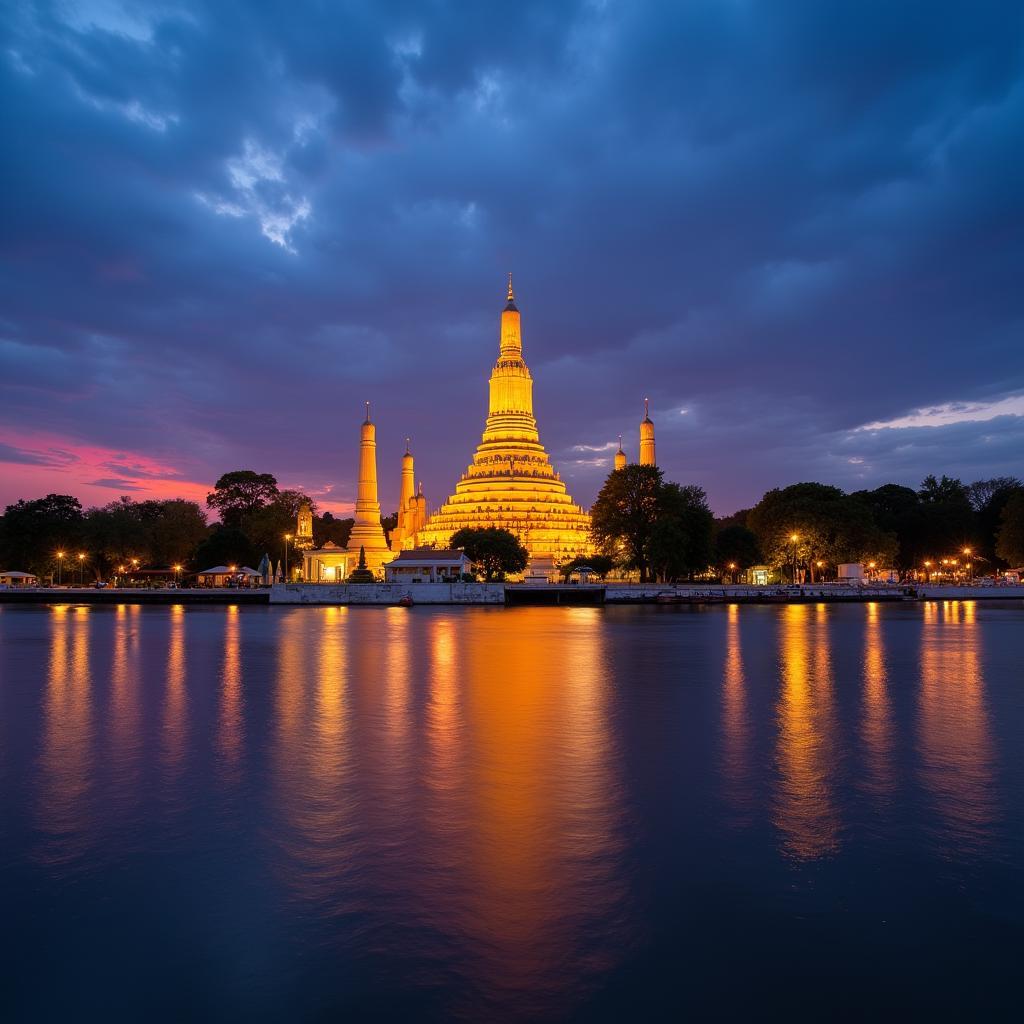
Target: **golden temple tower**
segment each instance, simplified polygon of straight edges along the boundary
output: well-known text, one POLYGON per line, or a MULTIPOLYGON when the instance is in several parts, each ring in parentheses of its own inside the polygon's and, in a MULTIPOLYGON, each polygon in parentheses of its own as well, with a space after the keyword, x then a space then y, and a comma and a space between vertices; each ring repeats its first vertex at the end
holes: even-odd
POLYGON ((414 459, 409 447, 410 441, 406 437, 406 450, 402 460, 401 480, 396 529, 392 532, 391 543, 391 551, 399 551, 404 546, 409 546, 404 543, 415 533, 413 526, 415 497, 414 492, 414 459))
POLYGON ((532 570, 590 552, 589 515, 572 501, 541 443, 532 404, 532 376, 523 358, 520 314, 515 302, 510 273, 506 304, 501 315, 499 353, 489 381, 489 409, 481 444, 477 448, 473 460, 456 485, 455 493, 433 514, 416 538, 417 545, 446 546, 454 532, 465 527, 500 527, 515 533, 530 553, 532 570))
POLYGON ((614 458, 614 469, 617 470, 623 469, 627 464, 627 458, 622 448, 622 435, 619 435, 619 446, 614 458))
POLYGON ((370 419, 370 403, 366 401, 366 418, 361 427, 360 459, 358 485, 353 527, 349 537, 346 552, 355 559, 364 548, 367 567, 378 576, 384 564, 392 559, 380 518, 377 481, 375 426, 370 419))
POLYGON ((299 506, 294 546, 298 550, 308 550, 314 546, 313 529, 313 516, 309 501, 303 501, 299 506))
POLYGON ((649 400, 644 398, 645 416, 640 425, 640 436, 639 465, 656 465, 654 425, 649 416, 649 400))

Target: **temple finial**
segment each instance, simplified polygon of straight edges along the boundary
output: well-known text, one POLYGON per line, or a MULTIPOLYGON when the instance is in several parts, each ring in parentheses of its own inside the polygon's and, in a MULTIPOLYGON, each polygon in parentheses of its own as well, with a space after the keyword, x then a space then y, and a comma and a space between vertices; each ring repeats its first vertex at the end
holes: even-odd
POLYGON ((622 437, 621 433, 618 437, 619 442, 619 446, 618 448, 619 452, 622 452, 622 437))
POLYGON ((507 299, 510 301, 514 300, 513 288, 512 279, 512 272, 509 272, 508 277, 508 288, 507 299))
POLYGON ((366 409, 366 417, 364 422, 369 423, 371 422, 370 417, 370 401, 367 400, 365 403, 366 409))
POLYGON ((406 442, 406 449, 405 454, 410 454, 410 439, 411 438, 407 437, 405 438, 406 442))
POLYGON ((645 420, 649 418, 649 400, 646 396, 644 400, 645 406, 645 420))

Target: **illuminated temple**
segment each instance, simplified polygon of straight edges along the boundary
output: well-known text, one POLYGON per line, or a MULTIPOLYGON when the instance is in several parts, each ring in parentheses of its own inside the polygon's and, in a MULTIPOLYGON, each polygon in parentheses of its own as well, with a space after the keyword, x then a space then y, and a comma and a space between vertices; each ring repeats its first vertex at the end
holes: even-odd
POLYGON ((415 535, 403 541, 404 546, 446 546, 453 532, 466 527, 501 527, 515 534, 531 555, 531 572, 540 572, 590 550, 590 516, 572 500, 541 443, 533 410, 533 379, 523 358, 520 315, 515 303, 510 274, 506 306, 501 315, 500 350, 489 381, 489 411, 481 442, 470 464, 457 483, 455 491, 415 535))
MULTIPOLYGON (((446 549, 453 534, 464 528, 502 527, 515 535, 530 554, 529 574, 548 575, 563 562, 592 553, 589 514, 572 500, 540 440, 533 408, 533 380, 523 357, 520 314, 515 302, 510 274, 506 304, 502 312, 499 351, 489 382, 489 409, 482 437, 471 462, 456 484, 455 493, 429 517, 422 484, 414 491, 415 467, 408 440, 402 462, 397 521, 387 539, 381 524, 377 482, 376 431, 367 402, 366 417, 361 426, 358 488, 353 527, 346 549, 329 542, 314 550, 312 538, 312 516, 307 505, 300 512, 295 544, 303 553, 302 579, 313 582, 345 580, 363 558, 367 567, 378 579, 400 551, 421 548, 446 549)), ((639 464, 656 465, 654 431, 645 400, 645 414, 640 426, 639 464)), ((620 470, 628 463, 620 438, 613 469, 620 470)))

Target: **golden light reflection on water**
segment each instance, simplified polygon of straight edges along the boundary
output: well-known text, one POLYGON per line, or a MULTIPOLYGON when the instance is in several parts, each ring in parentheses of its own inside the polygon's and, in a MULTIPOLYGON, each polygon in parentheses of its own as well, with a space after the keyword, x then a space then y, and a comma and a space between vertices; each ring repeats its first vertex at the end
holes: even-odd
POLYGON ((186 767, 188 723, 188 702, 186 672, 186 614, 184 605, 176 604, 169 607, 168 644, 166 676, 161 725, 160 752, 164 794, 179 810, 184 808, 185 796, 180 791, 181 776, 186 767))
POLYGON ((879 798, 888 799, 894 791, 895 782, 893 760, 895 739, 885 650, 879 605, 873 601, 864 605, 866 614, 863 671, 863 703, 862 738, 864 757, 863 784, 868 791, 879 798))
POLYGON ((118 604, 114 612, 109 721, 110 745, 107 760, 107 791, 110 798, 124 811, 138 803, 140 795, 138 791, 144 756, 144 739, 139 688, 139 618, 142 608, 137 605, 118 604))
POLYGON ((228 785, 238 784, 241 777, 245 738, 243 713, 244 701, 242 681, 240 623, 239 606, 230 604, 225 610, 223 656, 218 712, 217 735, 218 762, 221 781, 228 785))
POLYGON ((291 893, 327 917, 351 911, 366 898, 350 881, 359 871, 360 851, 354 845, 358 799, 351 785, 353 749, 350 722, 347 633, 350 613, 346 608, 328 607, 314 610, 294 609, 281 618, 278 631, 275 731, 273 750, 274 823, 273 836, 283 853, 282 878, 291 893))
POLYGON ((994 794, 995 760, 981 660, 983 636, 977 620, 977 606, 975 601, 926 602, 920 654, 921 682, 918 709, 918 746, 921 782, 930 796, 939 823, 935 831, 940 834, 950 853, 976 852, 991 844, 992 825, 999 812, 994 794))
POLYGON ((275 761, 277 835, 288 889, 325 917, 358 911, 377 924, 360 934, 365 948, 410 955, 440 955, 457 943, 466 1001, 550 998, 553 985, 564 985, 566 955, 576 958, 579 986, 584 986, 619 953, 587 936, 610 927, 626 895, 617 859, 622 853, 622 800, 616 744, 609 722, 610 684, 601 613, 596 609, 567 610, 557 619, 546 610, 516 612, 513 631, 507 613, 398 610, 394 616, 325 608, 317 644, 300 617, 283 620, 278 655, 275 761), (417 930, 448 937, 421 950, 415 943, 417 930), (315 698, 302 685, 310 675, 317 680, 315 698))
POLYGON ((92 679, 90 672, 90 615, 87 606, 52 606, 50 617, 50 649, 43 711, 44 721, 39 765, 38 826, 45 839, 40 848, 40 859, 51 865, 64 867, 80 862, 90 845, 89 832, 94 798, 95 736, 92 679))
POLYGON ((737 604, 730 604, 727 609, 726 639, 722 695, 722 776, 725 798, 735 815, 738 824, 750 824, 755 806, 755 787, 751 765, 753 732, 749 708, 740 631, 741 610, 737 604))
POLYGON ((465 919, 454 923, 470 935, 480 958, 478 979, 490 994, 506 999, 514 993, 548 992, 562 971, 565 952, 574 949, 581 978, 608 965, 609 950, 597 948, 587 955, 576 945, 588 921, 608 920, 624 895, 611 866, 620 849, 620 784, 614 776, 615 742, 609 726, 609 681, 601 612, 596 609, 570 609, 557 621, 542 609, 517 611, 513 629, 499 617, 484 619, 477 641, 467 647, 465 660, 469 814, 465 835, 468 883, 465 919))
POLYGON ((840 821, 833 780, 838 755, 827 606, 786 605, 781 614, 780 662, 781 688, 776 708, 778 731, 776 759, 778 780, 773 819, 781 834, 782 853, 797 860, 811 860, 836 853, 840 844, 840 821))

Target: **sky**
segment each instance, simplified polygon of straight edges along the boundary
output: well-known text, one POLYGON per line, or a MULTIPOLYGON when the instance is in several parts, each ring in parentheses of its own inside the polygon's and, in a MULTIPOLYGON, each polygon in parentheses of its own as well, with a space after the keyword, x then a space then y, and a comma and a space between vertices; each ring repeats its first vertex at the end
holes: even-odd
POLYGON ((812 479, 854 490, 891 481, 916 486, 928 472, 972 479, 1024 472, 1024 5, 1018 3, 874 2, 457 2, 12 2, 0 13, 0 505, 57 491, 100 505, 120 496, 204 498, 220 473, 245 468, 269 473, 340 514, 353 505, 363 401, 373 402, 383 510, 394 508, 406 435, 432 507, 450 495, 482 432, 508 271, 513 271, 542 440, 575 499, 588 507, 608 472, 619 433, 632 459, 647 396, 666 478, 702 485, 720 515, 753 505, 767 488, 812 479))

